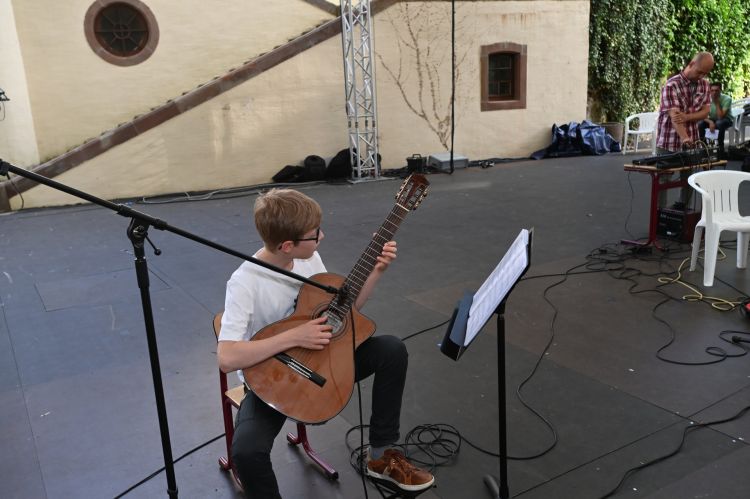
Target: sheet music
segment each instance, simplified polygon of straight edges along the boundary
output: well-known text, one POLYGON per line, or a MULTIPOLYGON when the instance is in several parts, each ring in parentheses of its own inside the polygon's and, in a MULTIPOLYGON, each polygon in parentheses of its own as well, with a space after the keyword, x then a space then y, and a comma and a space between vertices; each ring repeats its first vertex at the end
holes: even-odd
POLYGON ((475 294, 469 313, 464 346, 468 346, 497 308, 529 264, 528 255, 529 230, 523 228, 500 262, 475 294))

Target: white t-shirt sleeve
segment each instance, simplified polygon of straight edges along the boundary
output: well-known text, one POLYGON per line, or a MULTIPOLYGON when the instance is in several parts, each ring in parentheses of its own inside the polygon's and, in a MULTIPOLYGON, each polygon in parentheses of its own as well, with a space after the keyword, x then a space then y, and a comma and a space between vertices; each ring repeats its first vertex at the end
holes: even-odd
POLYGON ((249 328, 253 321, 254 307, 254 299, 251 291, 236 279, 234 277, 228 281, 225 299, 225 310, 222 318, 220 335, 218 341, 235 341, 248 340, 250 336, 249 328))

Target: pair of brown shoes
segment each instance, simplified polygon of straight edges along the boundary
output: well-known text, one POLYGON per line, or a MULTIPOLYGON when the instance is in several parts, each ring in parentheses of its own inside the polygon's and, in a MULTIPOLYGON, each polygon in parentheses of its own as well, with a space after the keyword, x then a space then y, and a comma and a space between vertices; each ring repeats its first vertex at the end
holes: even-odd
POLYGON ((411 491, 419 491, 430 487, 434 482, 434 476, 430 473, 415 466, 399 451, 392 449, 385 449, 383 456, 379 459, 372 459, 368 460, 366 471, 367 475, 375 478, 390 481, 402 490, 411 491))

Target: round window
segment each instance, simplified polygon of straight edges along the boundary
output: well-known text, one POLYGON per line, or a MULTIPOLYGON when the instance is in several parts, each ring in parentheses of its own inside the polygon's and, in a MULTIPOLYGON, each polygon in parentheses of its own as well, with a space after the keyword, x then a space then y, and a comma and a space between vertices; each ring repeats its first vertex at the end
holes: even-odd
POLYGON ((153 52, 158 41, 158 27, 155 18, 149 8, 139 0, 99 0, 90 6, 85 17, 85 29, 87 40, 94 52, 107 61, 114 64, 124 66, 137 64, 147 59, 153 52))

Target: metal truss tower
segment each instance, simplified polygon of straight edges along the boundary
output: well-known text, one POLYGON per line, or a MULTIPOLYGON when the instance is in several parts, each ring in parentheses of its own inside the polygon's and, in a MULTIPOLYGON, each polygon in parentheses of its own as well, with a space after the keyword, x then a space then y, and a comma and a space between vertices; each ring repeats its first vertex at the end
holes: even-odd
POLYGON ((349 146, 352 169, 351 182, 357 182, 367 180, 377 180, 380 176, 380 166, 377 160, 378 155, 377 122, 375 80, 375 70, 370 0, 341 0, 342 40, 344 61, 346 106, 349 135, 349 146))

